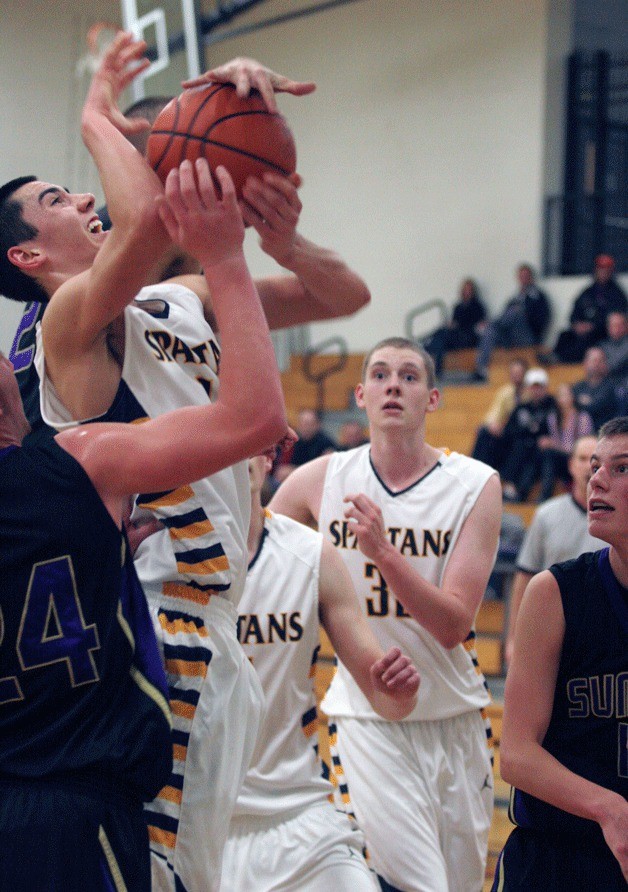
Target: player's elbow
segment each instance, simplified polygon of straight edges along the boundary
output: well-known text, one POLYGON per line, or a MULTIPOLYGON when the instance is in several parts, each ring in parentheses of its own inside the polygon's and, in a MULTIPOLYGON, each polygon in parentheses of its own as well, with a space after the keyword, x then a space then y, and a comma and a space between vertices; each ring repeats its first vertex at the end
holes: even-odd
POLYGON ((248 455, 256 455, 276 445, 287 434, 288 424, 285 408, 283 402, 263 408, 254 413, 250 420, 248 438, 251 449, 248 455))
POLYGON ((346 290, 342 299, 337 306, 335 316, 340 317, 352 315, 370 303, 371 299, 370 291, 365 283, 356 276, 356 280, 352 287, 346 290))
POLYGON ((435 636, 441 645, 447 650, 451 650, 467 641, 472 633, 472 628, 471 623, 466 617, 457 621, 453 622, 445 627, 435 636))
POLYGON ((364 281, 359 281, 355 287, 352 302, 352 308, 349 312, 356 312, 369 304, 371 300, 371 294, 369 289, 364 281))
POLYGON ((520 787, 522 775, 526 764, 520 749, 509 740, 502 738, 500 745, 500 773, 503 780, 510 785, 520 787))

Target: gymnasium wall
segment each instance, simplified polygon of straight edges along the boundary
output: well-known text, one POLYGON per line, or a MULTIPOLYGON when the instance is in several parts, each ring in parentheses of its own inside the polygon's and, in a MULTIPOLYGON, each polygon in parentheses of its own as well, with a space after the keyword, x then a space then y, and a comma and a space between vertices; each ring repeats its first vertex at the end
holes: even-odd
MULTIPOLYGON (((252 55, 292 77, 317 80, 319 90, 309 98, 279 97, 297 138, 303 205, 301 232, 316 241, 336 248, 365 277, 373 293, 373 304, 354 319, 313 326, 312 340, 342 333, 353 352, 365 349, 377 338, 402 331, 406 313, 419 302, 437 296, 452 304, 462 277, 475 276, 488 305, 496 311, 514 286, 514 267, 521 260, 540 264, 542 199, 547 188, 559 189, 562 160, 562 93, 562 57, 570 50, 569 0, 393 0, 364 0, 216 45, 208 55, 207 64, 217 64, 235 55, 252 55)), ((82 37, 93 20, 119 17, 119 3, 102 0, 25 0, 3 6, 0 51, 0 181, 28 171, 75 189, 98 191, 97 179, 76 134, 82 96, 88 82, 73 75, 82 37)), ((583 278, 547 282, 561 324, 583 278)), ((0 349, 7 349, 21 309, 0 298, 0 349)), ((249 233, 246 245, 254 272, 262 275, 275 270, 249 233)), ((254 16, 276 15, 307 3, 274 0, 257 8, 254 16)), ((175 89, 163 74, 147 92, 175 89)), ((231 23, 236 28, 254 19, 249 13, 231 23)))

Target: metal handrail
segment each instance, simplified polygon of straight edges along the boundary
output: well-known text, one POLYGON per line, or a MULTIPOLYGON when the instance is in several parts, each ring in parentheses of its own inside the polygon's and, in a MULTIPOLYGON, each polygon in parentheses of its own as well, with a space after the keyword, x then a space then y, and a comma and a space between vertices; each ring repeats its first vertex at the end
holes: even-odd
POLYGON ((324 409, 324 383, 326 378, 340 371, 346 366, 349 354, 347 342, 341 336, 333 336, 315 345, 309 347, 303 356, 303 374, 306 379, 317 386, 317 411, 321 413, 324 409), (318 372, 312 368, 314 358, 324 355, 330 355, 331 362, 318 372), (338 347, 339 352, 334 354, 326 354, 322 351, 326 351, 331 347, 338 347))
MULTIPOLYGON (((439 298, 434 298, 416 307, 407 313, 404 325, 406 337, 412 340, 420 340, 414 329, 414 323, 417 318, 426 313, 434 309, 439 309, 441 316, 441 326, 446 324, 448 320, 449 314, 448 308, 445 302, 439 298)), ((422 338, 429 337, 439 326, 421 335, 422 338)))

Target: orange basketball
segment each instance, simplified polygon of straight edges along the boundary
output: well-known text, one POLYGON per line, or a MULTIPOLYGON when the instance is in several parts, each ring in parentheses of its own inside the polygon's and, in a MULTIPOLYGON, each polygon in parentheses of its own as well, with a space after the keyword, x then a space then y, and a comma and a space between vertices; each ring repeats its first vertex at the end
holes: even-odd
POLYGON ((150 164, 164 183, 169 171, 186 159, 193 162, 200 157, 205 157, 212 171, 219 165, 225 166, 232 177, 239 198, 247 176, 261 177, 266 170, 288 175, 296 171, 296 149, 293 136, 284 118, 280 114, 268 112, 260 94, 255 90, 246 98, 238 98, 234 85, 211 83, 200 87, 187 89, 164 108, 154 122, 148 141, 147 156, 150 164))

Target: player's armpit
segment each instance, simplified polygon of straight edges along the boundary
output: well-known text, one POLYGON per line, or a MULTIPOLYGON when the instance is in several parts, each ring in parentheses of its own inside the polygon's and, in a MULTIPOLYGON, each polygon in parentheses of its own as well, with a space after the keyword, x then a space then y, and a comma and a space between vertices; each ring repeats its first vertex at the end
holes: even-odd
POLYGON ((269 506, 272 511, 289 516, 296 520, 309 526, 317 524, 326 472, 330 456, 324 455, 294 470, 281 485, 273 497, 269 506))

